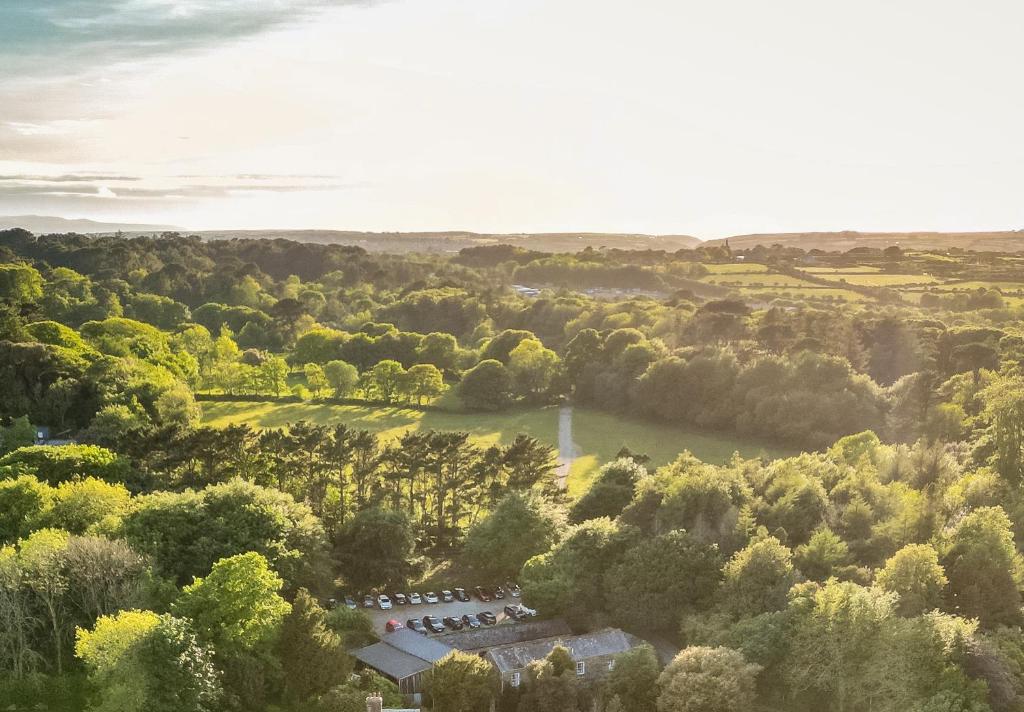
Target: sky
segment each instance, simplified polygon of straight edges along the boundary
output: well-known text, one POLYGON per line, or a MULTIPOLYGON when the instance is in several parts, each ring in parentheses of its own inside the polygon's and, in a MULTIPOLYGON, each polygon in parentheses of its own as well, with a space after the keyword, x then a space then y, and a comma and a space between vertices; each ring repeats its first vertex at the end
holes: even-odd
POLYGON ((466 229, 484 232, 590 231, 683 234, 711 238, 743 233, 819 230, 983 230, 1024 228, 1024 4, 1014 1, 880 0, 700 0, 0 0, 0 215, 36 214, 177 225, 193 229, 318 228, 391 231, 466 229))

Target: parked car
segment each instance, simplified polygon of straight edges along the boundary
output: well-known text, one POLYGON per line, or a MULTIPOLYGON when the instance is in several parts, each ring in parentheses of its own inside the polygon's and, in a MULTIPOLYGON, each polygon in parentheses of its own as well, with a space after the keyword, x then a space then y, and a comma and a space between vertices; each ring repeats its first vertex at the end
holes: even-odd
POLYGON ((481 625, 481 623, 477 616, 473 614, 464 614, 462 617, 462 621, 466 627, 467 626, 472 629, 479 628, 481 625))
POLYGON ((350 609, 355 609, 358 607, 356 602, 354 598, 350 595, 344 595, 344 601, 345 605, 350 609))
POLYGON ((504 611, 507 616, 516 620, 523 620, 527 618, 536 616, 536 610, 527 607, 521 604, 512 604, 504 606, 504 611))
POLYGON ((421 597, 419 593, 414 592, 409 595, 409 603, 412 605, 418 605, 422 603, 421 597))
POLYGON ((380 594, 377 598, 377 603, 378 607, 382 610, 390 610, 392 607, 392 603, 389 597, 384 594, 380 594))
POLYGON ((476 586, 474 591, 479 600, 483 602, 490 602, 492 599, 491 594, 485 588, 481 586, 476 586))
POLYGON ((441 590, 441 600, 446 603, 454 601, 453 593, 449 590, 441 590))
POLYGON ((372 595, 367 594, 363 598, 363 608, 374 608, 375 604, 374 599, 372 595))
POLYGON ((488 611, 483 611, 477 614, 477 616, 484 625, 495 625, 497 621, 496 616, 492 612, 488 611))
POLYGON ((431 631, 435 633, 439 633, 444 632, 444 626, 438 618, 431 615, 423 617, 422 621, 424 626, 431 631))
POLYGON ((463 621, 458 618, 450 616, 442 618, 442 621, 445 625, 454 630, 461 630, 465 627, 463 621))
POLYGON ((499 585, 493 589, 493 597, 498 600, 505 599, 505 592, 503 588, 499 585))
POLYGON ((425 593, 423 598, 426 603, 431 604, 435 604, 439 602, 438 595, 433 591, 425 593))
POLYGON ((510 618, 516 620, 522 620, 528 617, 526 613, 517 605, 505 605, 504 610, 505 614, 510 618))
POLYGON ((407 620, 406 625, 409 629, 422 634, 426 635, 428 631, 421 621, 417 619, 413 618, 407 620))
POLYGON ((456 599, 462 602, 467 602, 471 600, 465 589, 460 587, 452 590, 456 599))
POLYGON ((403 629, 404 627, 397 619, 392 619, 386 622, 385 628, 387 632, 394 632, 397 630, 403 629))
POLYGON ((396 592, 393 596, 394 603, 398 605, 405 605, 408 603, 408 599, 405 594, 400 592, 396 592))
POLYGON ((509 594, 514 597, 521 597, 521 590, 519 586, 514 582, 508 581, 510 582, 506 582, 505 587, 509 594))

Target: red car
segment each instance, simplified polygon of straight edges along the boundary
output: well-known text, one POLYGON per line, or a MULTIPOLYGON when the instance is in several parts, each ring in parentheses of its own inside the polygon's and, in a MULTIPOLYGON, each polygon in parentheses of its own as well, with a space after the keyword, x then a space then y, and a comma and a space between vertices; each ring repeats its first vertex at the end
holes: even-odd
POLYGON ((398 620, 392 619, 387 622, 385 627, 387 632, 394 632, 405 627, 398 620))
POLYGON ((491 593, 485 588, 481 586, 476 586, 474 591, 479 600, 483 602, 490 602, 492 599, 491 593))

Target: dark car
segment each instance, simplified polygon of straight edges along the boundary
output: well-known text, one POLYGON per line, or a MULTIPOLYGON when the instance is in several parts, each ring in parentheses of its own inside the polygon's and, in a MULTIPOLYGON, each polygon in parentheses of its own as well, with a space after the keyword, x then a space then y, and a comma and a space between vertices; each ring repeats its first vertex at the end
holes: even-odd
POLYGON ((500 600, 505 598, 505 592, 503 588, 499 585, 493 589, 493 594, 494 598, 500 600))
POLYGON ((492 599, 490 592, 482 586, 476 586, 474 591, 479 600, 483 602, 490 602, 492 599))
POLYGON ((440 633, 445 631, 444 626, 438 618, 434 616, 429 615, 423 617, 422 621, 424 626, 431 631, 435 633, 440 633))
POLYGON ((516 620, 522 620, 528 617, 526 613, 517 605, 505 605, 504 610, 505 614, 510 618, 516 620))
POLYGON ((392 597, 394 603, 398 605, 405 605, 408 603, 408 599, 405 593, 395 592, 392 597))
POLYGON ((447 616, 442 619, 442 622, 448 627, 454 630, 462 630, 464 627, 462 620, 451 616, 447 616))
POLYGON ((354 598, 350 595, 344 595, 344 601, 345 605, 350 609, 355 609, 358 607, 356 602, 354 598))
POLYGON ((454 588, 453 592, 456 599, 462 602, 467 602, 471 600, 464 588, 454 588))
POLYGON ((375 608, 375 601, 373 595, 365 595, 363 598, 363 608, 375 608))
POLYGON ((409 619, 406 623, 407 628, 416 632, 423 634, 427 634, 427 629, 420 620, 416 619, 409 619))
POLYGON ((477 616, 484 625, 496 625, 497 620, 495 615, 489 611, 483 611, 477 614, 477 616))
POLYGON ((385 628, 387 632, 394 632, 397 630, 403 629, 404 627, 398 620, 392 619, 386 623, 385 628))
POLYGON ((464 625, 472 629, 481 627, 481 623, 477 616, 470 614, 464 614, 462 617, 462 621, 464 625))
POLYGON ((514 582, 508 581, 510 582, 506 582, 505 587, 509 594, 514 597, 520 597, 521 593, 520 587, 514 582))
POLYGON ((453 602, 454 598, 453 593, 449 590, 442 590, 440 593, 441 597, 441 601, 446 603, 453 602))

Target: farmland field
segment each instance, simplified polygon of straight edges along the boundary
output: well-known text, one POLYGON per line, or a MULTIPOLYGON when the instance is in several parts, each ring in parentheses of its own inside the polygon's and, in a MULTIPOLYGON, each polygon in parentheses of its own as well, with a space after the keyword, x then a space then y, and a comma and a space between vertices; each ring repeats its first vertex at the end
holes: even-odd
POLYGON ((787 286, 813 286, 811 283, 790 275, 761 273, 739 273, 735 274, 710 275, 701 281, 727 286, 733 285, 740 286, 787 286))
MULTIPOLYGON (((204 424, 221 427, 231 424, 245 423, 257 428, 276 428, 301 420, 322 424, 345 423, 352 427, 373 431, 387 439, 396 438, 408 430, 456 430, 469 432, 477 444, 509 443, 517 434, 524 433, 556 447, 558 442, 558 406, 552 406, 499 413, 463 413, 352 405, 230 401, 232 402, 203 402, 204 424)), ((729 434, 714 433, 641 421, 578 407, 574 411, 572 434, 577 448, 577 457, 570 471, 569 488, 571 495, 581 494, 602 463, 612 459, 622 446, 650 456, 652 465, 658 466, 670 462, 682 450, 688 449, 698 457, 709 462, 723 463, 736 451, 749 457, 765 454, 772 457, 792 454, 791 450, 729 434)))
POLYGON ((756 263, 729 263, 727 264, 709 264, 705 265, 709 273, 713 275, 730 274, 743 274, 766 273, 768 269, 767 265, 756 263))
POLYGON ((885 286, 935 284, 940 281, 931 275, 917 274, 866 273, 862 274, 848 273, 833 273, 829 274, 817 274, 821 278, 836 282, 845 281, 849 284, 863 286, 885 286))

